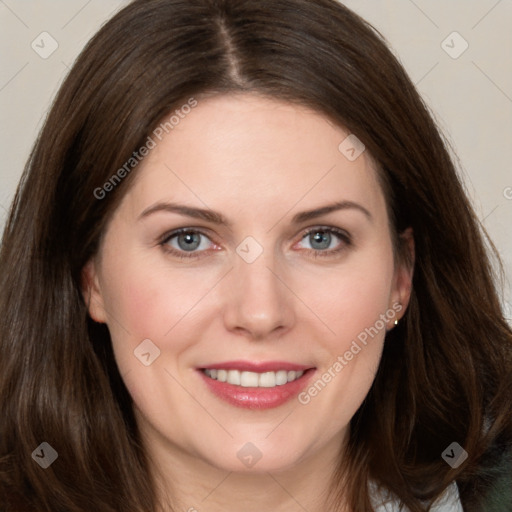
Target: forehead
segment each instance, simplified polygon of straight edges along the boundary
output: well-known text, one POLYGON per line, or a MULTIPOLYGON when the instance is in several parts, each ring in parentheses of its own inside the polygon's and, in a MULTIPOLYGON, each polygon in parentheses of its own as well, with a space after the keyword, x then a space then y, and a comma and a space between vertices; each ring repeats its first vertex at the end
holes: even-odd
MULTIPOLYGON (((189 201, 197 206, 210 206, 217 210, 232 207, 262 215, 269 212, 269 207, 281 212, 300 202, 304 208, 317 206, 319 201, 348 200, 362 202, 370 209, 378 210, 386 207, 373 161, 365 151, 354 160, 347 158, 346 147, 353 144, 353 136, 343 128, 334 124, 325 116, 308 108, 251 94, 238 94, 212 97, 198 101, 198 105, 162 136, 138 168, 136 179, 125 200, 136 211, 141 211, 152 202, 176 199, 189 201)), ((362 148, 354 147, 357 152, 362 148)))

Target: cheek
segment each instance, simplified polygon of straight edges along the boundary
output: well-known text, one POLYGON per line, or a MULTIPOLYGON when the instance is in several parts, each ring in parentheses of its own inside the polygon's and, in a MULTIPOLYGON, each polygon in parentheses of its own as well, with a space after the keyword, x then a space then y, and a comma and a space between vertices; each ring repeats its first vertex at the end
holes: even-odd
POLYGON ((309 291, 307 295, 312 298, 313 308, 332 333, 324 339, 329 340, 330 352, 345 350, 358 335, 376 324, 379 330, 385 330, 379 315, 385 314, 390 307, 389 302, 392 288, 393 270, 393 260, 391 251, 375 251, 356 259, 345 267, 333 271, 323 287, 313 281, 307 284, 309 291))
POLYGON ((392 251, 375 250, 363 255, 347 267, 347 272, 340 271, 335 273, 322 294, 318 289, 315 296, 319 310, 324 312, 320 316, 333 332, 322 338, 321 343, 328 355, 322 362, 322 367, 317 379, 303 397, 303 403, 311 399, 317 409, 335 419, 329 425, 333 432, 341 425, 346 425, 363 401, 371 386, 380 361, 387 324, 385 314, 393 312, 389 301, 392 287, 393 265, 392 251))
POLYGON ((172 377, 165 370, 174 375, 176 366, 182 353, 189 347, 190 338, 185 335, 193 317, 193 305, 198 303, 208 290, 208 280, 191 272, 170 272, 168 267, 157 264, 150 264, 142 258, 137 260, 127 258, 117 266, 109 265, 104 267, 111 269, 111 278, 107 284, 106 307, 110 314, 108 324, 117 365, 127 388, 136 405, 148 415, 157 414, 156 410, 162 408, 172 409, 173 403, 186 403, 189 397, 176 386, 169 385, 173 383, 172 377), (147 366, 138 357, 149 351, 151 363, 147 366), (145 347, 143 352, 138 348, 145 347))
POLYGON ((204 294, 205 280, 195 272, 172 272, 164 265, 140 258, 125 259, 126 260, 112 272, 113 280, 108 283, 107 301, 115 320, 123 321, 127 330, 134 335, 143 336, 152 335, 161 339, 191 308, 204 294))
POLYGON ((203 299, 214 286, 218 277, 214 272, 197 269, 184 271, 172 270, 162 262, 148 261, 143 258, 127 258, 116 266, 113 260, 107 268, 111 269, 111 278, 107 284, 106 307, 111 316, 109 324, 114 350, 119 366, 125 371, 139 364, 133 356, 133 351, 143 340, 150 339, 161 352, 160 364, 165 359, 167 363, 176 358, 187 348, 190 342, 188 336, 183 334, 183 328, 194 324, 204 302, 203 299))
POLYGON ((385 245, 379 245, 372 251, 360 252, 343 267, 339 267, 331 276, 322 290, 313 280, 307 284, 310 291, 309 296, 315 300, 312 309, 319 312, 318 316, 329 329, 324 336, 316 338, 324 350, 324 355, 317 379, 306 392, 301 403, 305 403, 309 400, 317 413, 324 414, 335 419, 327 425, 333 433, 342 425, 346 425, 363 401, 373 382, 380 360, 387 326, 385 314, 394 312, 389 303, 392 288, 394 263, 392 249, 384 250, 385 245))
POLYGON ((388 307, 390 285, 385 281, 380 282, 366 281, 362 277, 358 279, 343 280, 339 287, 331 292, 329 302, 325 304, 326 314, 333 324, 333 329, 343 341, 341 348, 345 345, 347 341, 355 338, 367 328, 372 327, 388 307))

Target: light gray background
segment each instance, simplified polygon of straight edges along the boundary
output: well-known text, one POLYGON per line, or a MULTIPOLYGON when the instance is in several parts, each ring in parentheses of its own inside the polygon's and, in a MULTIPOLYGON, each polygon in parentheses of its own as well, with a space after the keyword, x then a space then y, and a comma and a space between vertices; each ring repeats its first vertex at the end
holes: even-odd
MULTIPOLYGON (((508 276, 504 299, 507 315, 511 317, 512 273, 512 0, 344 0, 345 4, 373 24, 387 39, 433 112, 443 132, 453 146, 459 158, 467 189, 478 215, 501 253, 508 276), (466 51, 456 58, 465 45, 464 40, 469 45, 466 51)), ((0 149, 2 155, 0 173, 0 229, 4 224, 6 213, 24 165, 51 101, 70 66, 86 42, 111 15, 126 4, 127 0, 0 0, 0 149), (46 51, 50 48, 48 38, 41 42, 41 32, 47 32, 58 42, 58 48, 45 60, 30 47, 33 41, 46 51)))

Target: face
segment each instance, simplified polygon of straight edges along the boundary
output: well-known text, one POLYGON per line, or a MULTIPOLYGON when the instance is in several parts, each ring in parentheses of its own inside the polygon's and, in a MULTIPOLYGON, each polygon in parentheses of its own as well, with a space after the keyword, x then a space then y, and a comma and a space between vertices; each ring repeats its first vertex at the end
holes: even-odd
POLYGON ((205 99, 154 147, 136 171, 138 175, 107 227, 99 253, 84 269, 87 284, 84 291, 92 318, 108 325, 119 370, 134 401, 137 420, 145 439, 154 450, 185 454, 202 462, 228 471, 272 471, 290 468, 344 442, 350 420, 370 389, 380 360, 386 331, 403 315, 409 299, 411 276, 409 269, 395 262, 384 196, 369 154, 350 152, 350 139, 340 146, 349 133, 312 110, 251 95, 230 95, 205 99))

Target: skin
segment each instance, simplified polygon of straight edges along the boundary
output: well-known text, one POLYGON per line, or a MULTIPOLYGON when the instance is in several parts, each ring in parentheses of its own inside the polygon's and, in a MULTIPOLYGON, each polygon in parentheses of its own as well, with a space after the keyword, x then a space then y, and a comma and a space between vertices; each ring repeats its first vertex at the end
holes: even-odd
MULTIPOLYGON (((206 98, 152 150, 137 170, 137 177, 110 221, 97 256, 84 268, 85 288, 91 318, 108 325, 118 366, 135 405, 135 413, 162 497, 171 493, 179 510, 220 511, 295 511, 304 507, 311 512, 325 510, 324 492, 348 433, 348 423, 368 393, 381 357, 385 334, 404 313, 410 297, 412 272, 409 266, 395 262, 385 201, 372 161, 366 151, 352 163, 337 148, 349 133, 312 110, 254 95, 243 94, 206 98), (302 405, 296 398, 274 409, 260 411, 236 408, 216 397, 208 390, 196 368, 217 362, 242 359, 253 361, 281 360, 316 367, 315 381, 349 349, 353 340, 398 303, 404 309, 387 323, 308 404, 302 405), (180 259, 164 250, 163 235, 180 228, 196 228, 205 234, 194 258, 180 259), (164 210, 139 218, 144 211, 159 202, 172 202, 219 211, 231 224, 231 228, 164 210), (295 214, 342 200, 354 202, 368 210, 370 218, 356 208, 342 209, 296 225, 290 221, 295 214), (150 366, 143 366, 133 352, 144 339, 151 339, 161 354, 150 366), (235 250, 250 235, 264 250, 253 263, 246 263, 235 250), (318 227, 335 227, 350 234, 351 244, 332 234, 326 250, 313 236, 318 227), (254 444, 263 456, 251 469, 244 466, 236 454, 248 441, 254 444), (314 258, 314 253, 341 248, 340 253, 314 258)), ((188 255, 186 243, 175 237, 166 245, 188 255)), ((412 253, 412 234, 407 234, 412 253)))

